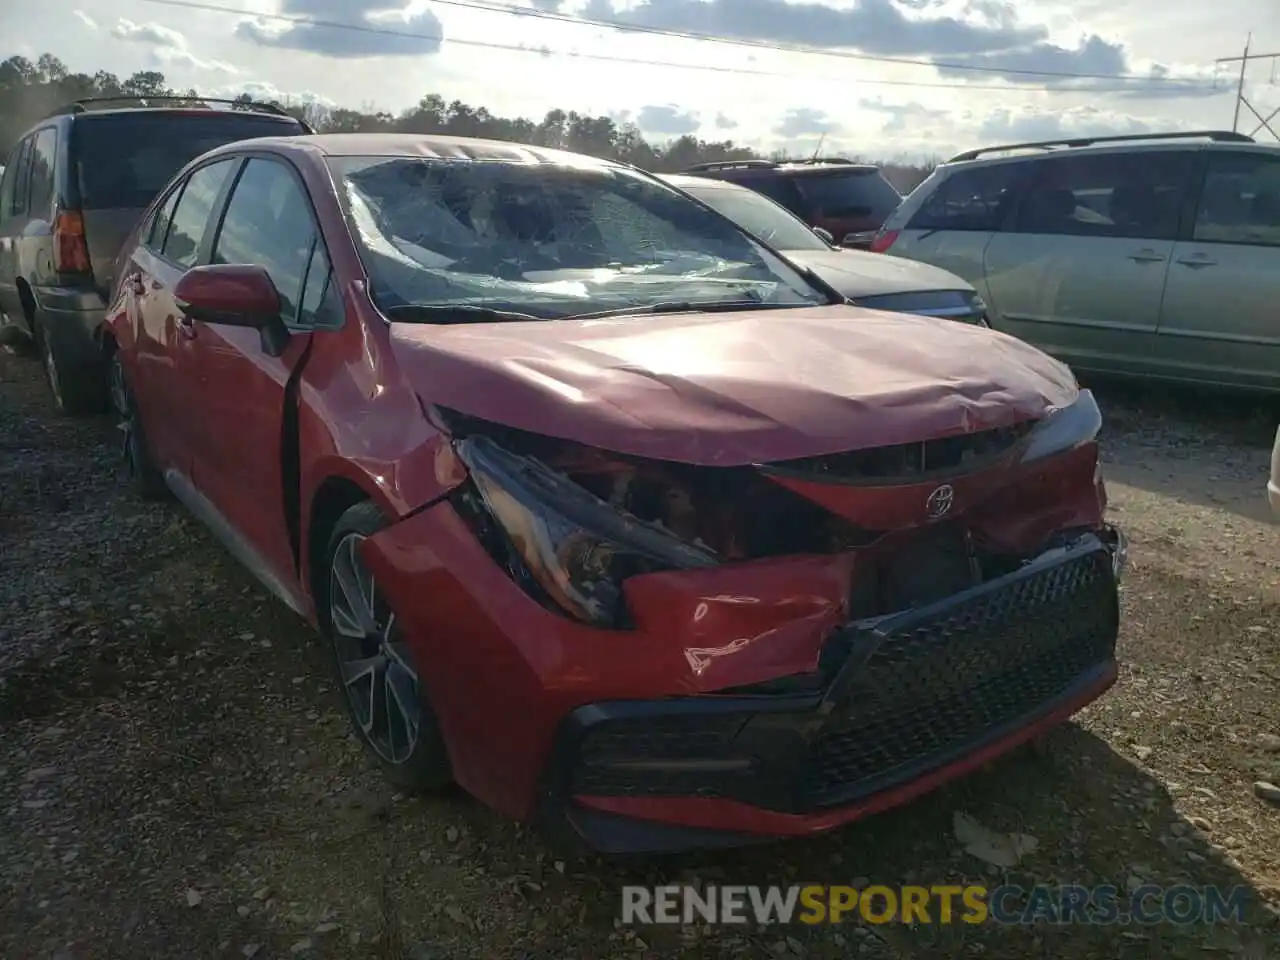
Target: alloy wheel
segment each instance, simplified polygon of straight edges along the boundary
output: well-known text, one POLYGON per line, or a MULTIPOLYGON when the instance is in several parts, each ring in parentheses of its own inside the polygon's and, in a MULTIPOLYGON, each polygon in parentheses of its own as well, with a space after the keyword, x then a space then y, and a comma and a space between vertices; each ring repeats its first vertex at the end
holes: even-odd
POLYGON ((331 631, 345 696, 353 716, 368 743, 381 758, 394 766, 408 761, 418 744, 422 715, 419 680, 401 636, 394 613, 378 593, 374 579, 359 557, 358 547, 365 537, 353 532, 340 539, 331 561, 329 598, 331 631))

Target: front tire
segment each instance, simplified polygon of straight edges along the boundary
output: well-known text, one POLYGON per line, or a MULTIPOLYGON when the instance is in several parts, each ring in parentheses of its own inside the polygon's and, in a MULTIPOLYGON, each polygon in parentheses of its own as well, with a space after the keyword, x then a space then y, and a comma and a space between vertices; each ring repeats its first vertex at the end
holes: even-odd
POLYGON ((437 720, 420 679, 418 666, 404 639, 397 620, 360 557, 360 542, 384 528, 387 522, 376 505, 365 500, 344 512, 333 528, 325 554, 324 589, 318 607, 320 626, 331 650, 336 679, 356 737, 378 765, 389 782, 407 792, 419 793, 438 790, 453 782, 450 763, 437 720))

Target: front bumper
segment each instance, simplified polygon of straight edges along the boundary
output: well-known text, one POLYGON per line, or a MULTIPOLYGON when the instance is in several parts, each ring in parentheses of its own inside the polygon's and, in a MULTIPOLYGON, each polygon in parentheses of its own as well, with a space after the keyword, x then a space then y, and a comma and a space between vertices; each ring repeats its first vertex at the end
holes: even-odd
POLYGON ((1004 576, 927 607, 844 626, 826 642, 813 688, 792 693, 739 692, 653 700, 601 702, 577 708, 563 721, 555 741, 541 811, 544 823, 606 853, 653 852, 740 844, 825 830, 906 801, 992 759, 1065 719, 1106 690, 1116 680, 1117 582, 1127 560, 1127 543, 1118 530, 1108 529, 1102 537, 1087 535, 1004 576))

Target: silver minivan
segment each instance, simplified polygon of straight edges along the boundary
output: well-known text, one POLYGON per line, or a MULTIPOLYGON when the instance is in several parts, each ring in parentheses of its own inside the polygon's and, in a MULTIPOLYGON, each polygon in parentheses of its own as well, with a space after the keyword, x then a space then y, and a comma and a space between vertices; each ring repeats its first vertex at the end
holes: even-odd
POLYGON ((1280 393, 1280 144, 1259 144, 1241 133, 1207 132, 1100 138, 1001 146, 961 154, 939 167, 903 201, 873 242, 874 251, 934 264, 969 280, 987 304, 991 325, 1038 346, 1080 370, 1280 393))

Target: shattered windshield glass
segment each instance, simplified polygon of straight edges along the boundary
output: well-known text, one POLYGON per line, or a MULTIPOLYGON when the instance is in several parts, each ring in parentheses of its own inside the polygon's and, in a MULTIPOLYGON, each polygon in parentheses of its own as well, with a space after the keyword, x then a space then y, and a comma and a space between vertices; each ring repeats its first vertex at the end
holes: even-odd
POLYGON ((658 181, 624 168, 407 157, 339 157, 329 159, 371 280, 371 291, 379 307, 466 305, 557 318, 679 301, 767 306, 801 306, 827 303, 825 294, 747 234, 658 181))

